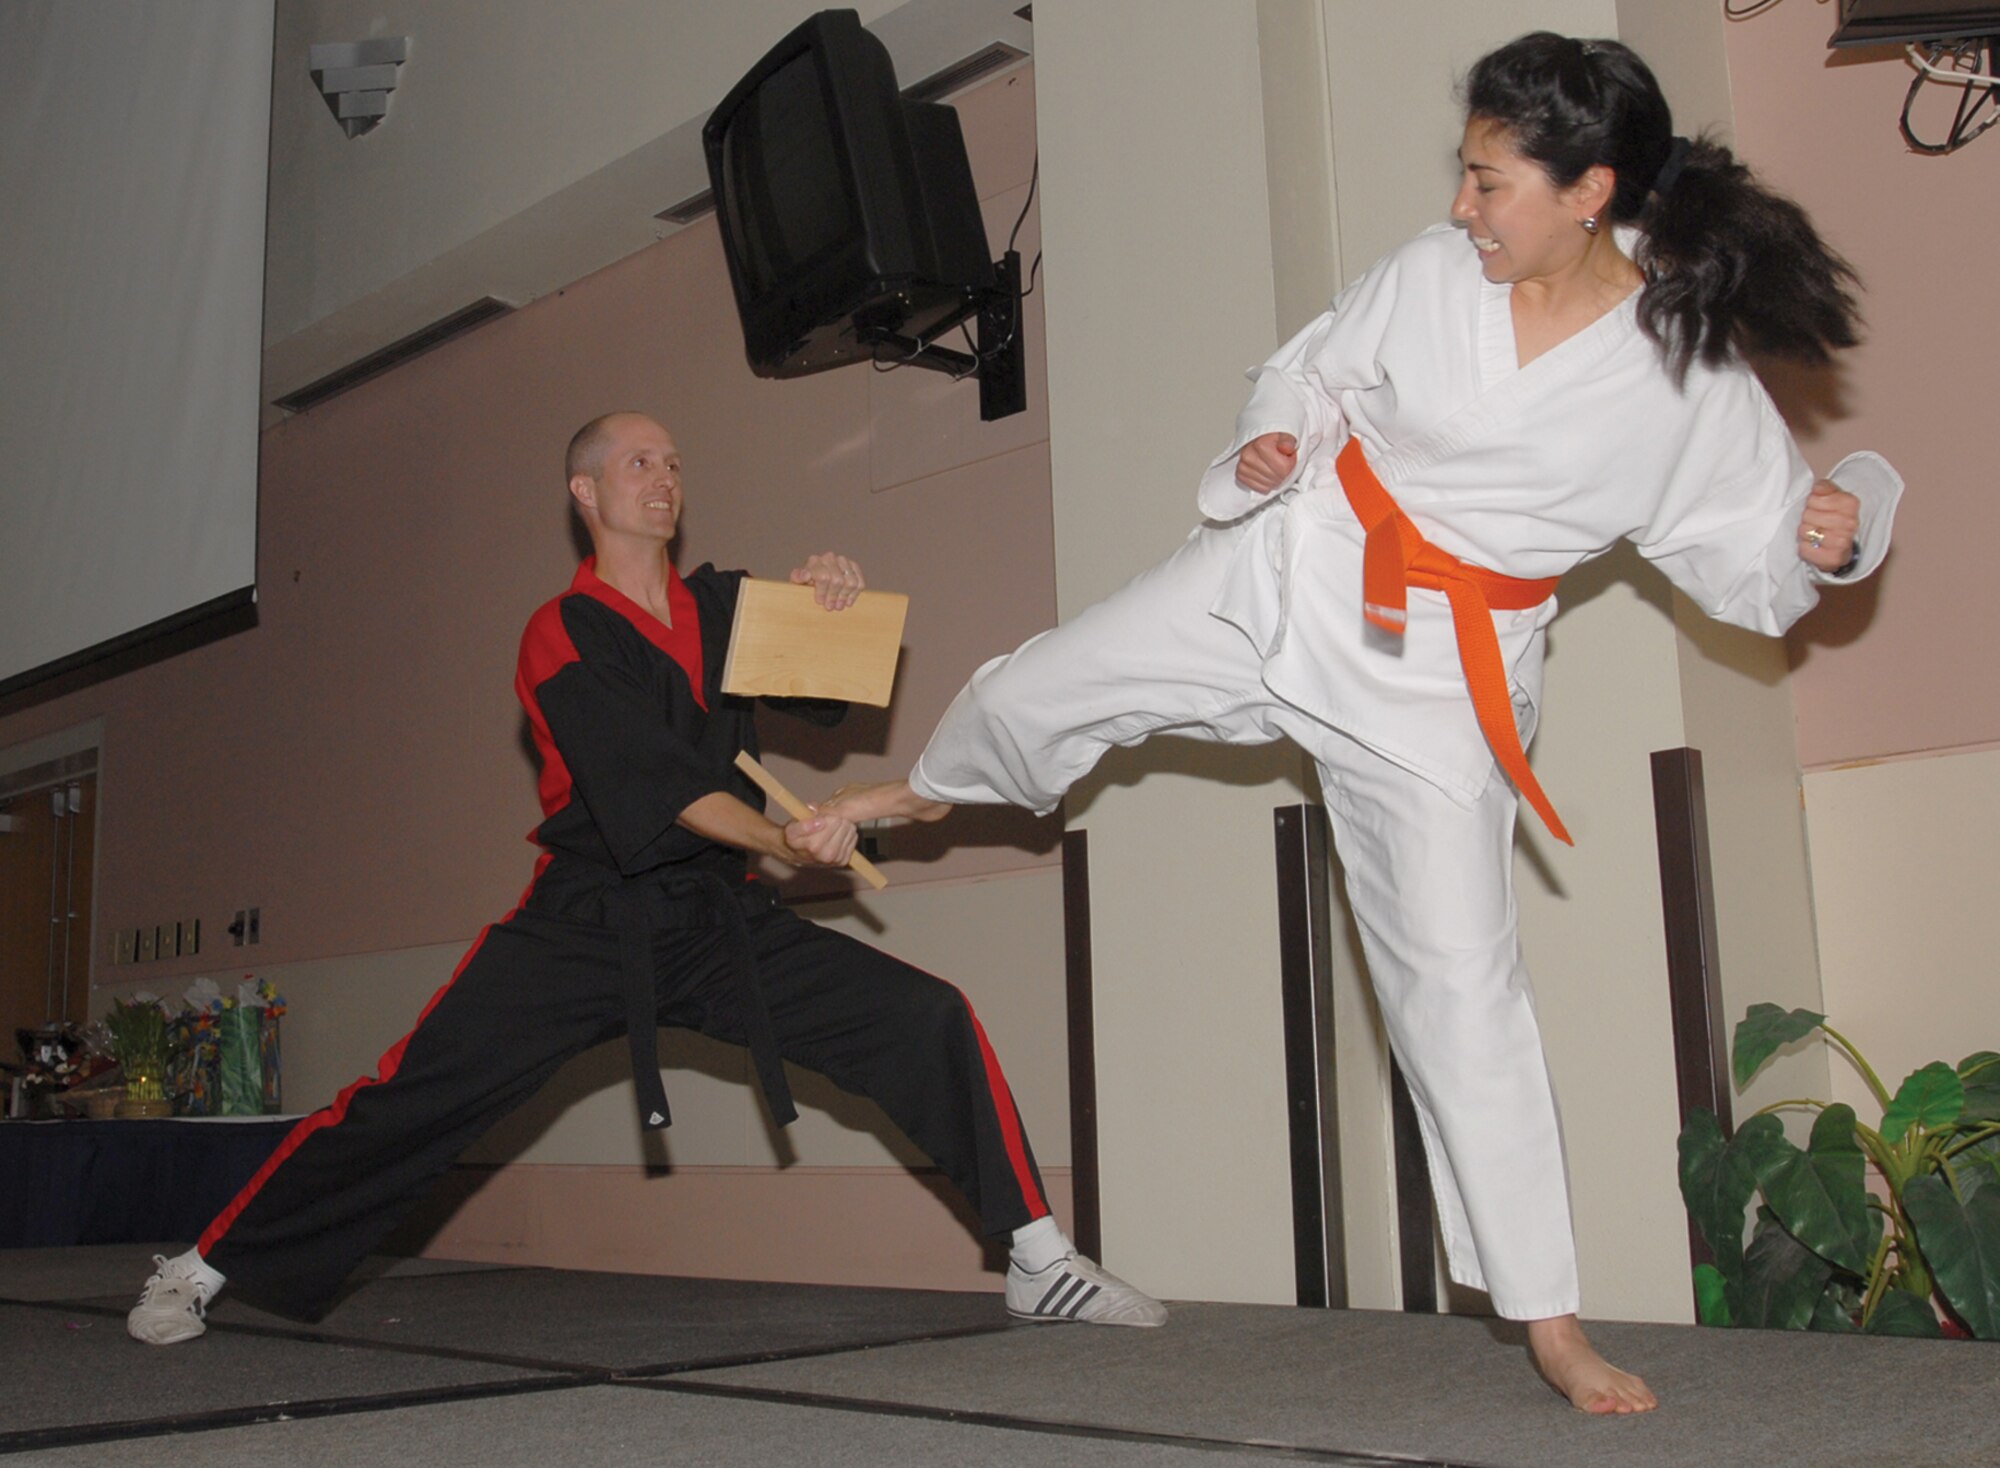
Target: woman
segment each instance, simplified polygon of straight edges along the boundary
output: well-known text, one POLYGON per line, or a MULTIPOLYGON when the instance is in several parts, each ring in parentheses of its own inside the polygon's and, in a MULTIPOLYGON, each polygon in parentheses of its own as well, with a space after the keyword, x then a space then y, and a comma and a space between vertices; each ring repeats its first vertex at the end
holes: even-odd
POLYGON ((1713 616, 1776 635, 1811 607, 1825 581, 1863 577, 1881 562, 1901 481, 1879 457, 1858 453, 1817 482, 1741 354, 1762 349, 1817 362, 1857 340, 1850 272, 1796 206, 1764 190, 1718 145, 1673 137, 1668 107, 1647 67, 1625 46, 1533 33, 1487 56, 1471 71, 1453 224, 1429 230, 1378 263, 1261 369, 1233 442, 1201 480, 1202 527, 1169 559, 1094 608, 980 669, 947 713, 908 781, 840 791, 842 815, 940 817, 955 803, 1005 801, 1046 811, 1107 749, 1163 730, 1238 743, 1292 737, 1316 759, 1388 1036, 1418 1102, 1453 1278, 1489 1292, 1500 1315, 1526 1321, 1536 1366, 1580 1410, 1624 1413, 1657 1405, 1642 1381, 1607 1364, 1584 1338, 1557 1115, 1516 935, 1510 852, 1517 802, 1524 795, 1556 836, 1569 839, 1520 752, 1533 730, 1555 577, 1627 538, 1713 616))

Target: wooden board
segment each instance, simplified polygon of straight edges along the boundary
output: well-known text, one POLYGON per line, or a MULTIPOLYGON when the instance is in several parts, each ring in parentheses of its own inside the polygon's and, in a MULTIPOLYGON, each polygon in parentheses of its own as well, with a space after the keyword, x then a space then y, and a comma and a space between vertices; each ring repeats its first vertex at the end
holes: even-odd
POLYGON ((723 677, 723 691, 733 695, 831 698, 886 707, 890 701, 909 598, 899 593, 864 591, 852 606, 835 613, 818 606, 811 586, 746 578, 741 585, 723 677))

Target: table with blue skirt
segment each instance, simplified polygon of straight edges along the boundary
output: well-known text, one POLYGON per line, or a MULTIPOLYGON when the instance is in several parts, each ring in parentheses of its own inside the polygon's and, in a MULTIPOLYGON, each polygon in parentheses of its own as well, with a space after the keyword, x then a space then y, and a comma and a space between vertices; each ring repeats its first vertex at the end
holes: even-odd
POLYGON ((45 1247, 130 1242, 192 1242, 273 1152, 300 1119, 296 1115, 122 1120, 0 1121, 0 1247, 45 1247))

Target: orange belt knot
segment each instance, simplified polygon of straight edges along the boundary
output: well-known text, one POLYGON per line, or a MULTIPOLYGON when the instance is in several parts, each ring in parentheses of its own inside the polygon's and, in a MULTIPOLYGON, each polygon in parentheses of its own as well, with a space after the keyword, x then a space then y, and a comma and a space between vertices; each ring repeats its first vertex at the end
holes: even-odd
POLYGON ((1529 579, 1511 577, 1465 562, 1427 541, 1383 486, 1369 464, 1359 439, 1351 436, 1335 464, 1343 488, 1366 533, 1364 552, 1364 615, 1371 624, 1399 637, 1407 624, 1407 588, 1414 587, 1444 592, 1450 603, 1462 669, 1478 721, 1502 769, 1555 837, 1567 844, 1574 843, 1528 764, 1515 721, 1511 691, 1492 618, 1493 610, 1524 610, 1542 604, 1554 594, 1559 578, 1529 579))

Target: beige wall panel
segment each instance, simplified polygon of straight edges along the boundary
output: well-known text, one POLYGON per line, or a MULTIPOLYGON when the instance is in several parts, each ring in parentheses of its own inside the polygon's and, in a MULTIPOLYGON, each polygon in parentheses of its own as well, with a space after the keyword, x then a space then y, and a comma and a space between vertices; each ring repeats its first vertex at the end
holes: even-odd
MULTIPOLYGON (((1258 16, 1277 337, 1287 339, 1328 305, 1341 283, 1341 240, 1334 180, 1325 13, 1320 0, 1259 0, 1258 16)), ((1395 1308, 1401 1303, 1387 1049, 1351 920, 1334 936, 1332 984, 1336 1055, 1335 1092, 1338 1105, 1348 1300, 1356 1308, 1395 1308)), ((1337 871, 1332 882, 1335 911, 1345 910, 1337 871)))
MULTIPOLYGON (((1702 752, 1725 1027, 1729 1036, 1751 1003, 1817 1007, 1821 978, 1790 683, 1783 642, 1713 622, 1677 592, 1672 601, 1681 639, 1679 655, 1686 744, 1702 752)), ((1738 1118, 1768 1101, 1803 1092, 1820 1095, 1826 1085, 1826 1056, 1809 1050, 1777 1059, 1733 1105, 1738 1118)))
POLYGON ((1200 472, 1227 442, 1247 387, 1241 375, 1274 345, 1272 285, 1254 6, 1185 0, 1061 0, 1035 12, 1039 42, 1037 77, 1049 320, 1051 453, 1056 479, 1056 552, 1059 610, 1067 618, 1172 551, 1197 521, 1193 490, 1200 472))
MULTIPOLYGON (((1245 388, 1240 374, 1276 341, 1255 6, 1185 0, 1045 0, 1035 11, 1049 318, 1051 447, 1060 607, 1071 615, 1173 549, 1195 523, 1194 482, 1228 437, 1245 388)), ((1294 751, 1238 756, 1160 742, 1112 760, 1073 795, 1065 816, 1090 836, 1103 1233, 1107 1260, 1142 1287, 1178 1297, 1289 1301, 1293 1288, 1275 941, 1271 806, 1299 800, 1294 751)))
MULTIPOLYGON (((2000 749, 1808 773, 1805 792, 1824 981, 1823 1013, 1868 1058, 1891 1092, 1912 1069, 1938 1059, 1954 1064, 1976 1049, 2000 1049, 2000 984, 1996 986, 1991 917, 2000 862, 2000 749)), ((1867 1120, 1879 1116, 1879 1107, 1844 1056, 1830 1059, 1832 1098, 1847 1101, 1867 1120)), ((1804 1094, 1827 1097, 1824 1087, 1804 1094)))
POLYGON ((1690 136, 1712 128, 1720 140, 1728 144, 1733 132, 1733 113, 1725 39, 1726 22, 1721 4, 1690 4, 1683 0, 1616 0, 1616 36, 1639 53, 1657 77, 1672 109, 1676 132, 1690 136))
POLYGON ((1490 49, 1530 30, 1547 29, 1578 36, 1608 36, 1617 33, 1614 0, 1400 0, 1389 6, 1366 0, 1326 0, 1326 24, 1336 178, 1345 272, 1350 279, 1416 231, 1445 219, 1456 184, 1462 116, 1455 88, 1470 65, 1490 49))
POLYGON ((1342 267, 1338 204, 1334 191, 1333 133, 1330 104, 1325 19, 1321 0, 1257 0, 1267 181, 1269 187, 1277 338, 1288 339, 1326 308, 1341 284, 1342 267))

